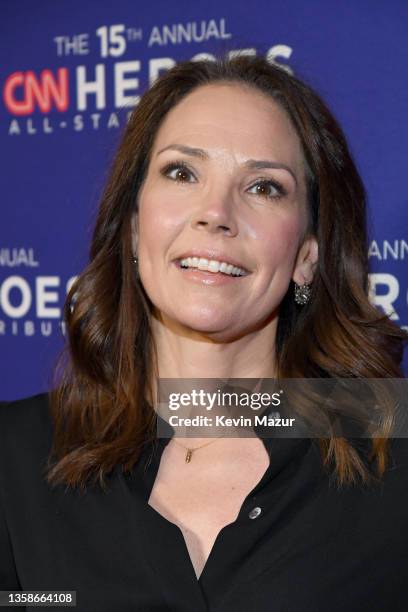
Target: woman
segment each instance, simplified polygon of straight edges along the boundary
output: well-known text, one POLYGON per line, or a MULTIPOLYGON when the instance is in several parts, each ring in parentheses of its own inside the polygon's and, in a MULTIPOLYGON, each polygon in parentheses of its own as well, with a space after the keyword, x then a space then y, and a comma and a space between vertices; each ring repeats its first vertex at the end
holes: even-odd
POLYGON ((194 610, 321 611, 405 610, 407 526, 407 446, 403 440, 387 439, 387 427, 373 440, 239 437, 157 438, 156 390, 158 378, 399 378, 405 333, 372 306, 367 297, 367 245, 364 189, 339 126, 317 94, 299 80, 261 58, 239 57, 208 62, 183 62, 166 73, 146 92, 132 115, 117 154, 96 222, 89 264, 70 291, 64 308, 69 346, 57 369, 57 384, 51 392, 11 403, 1 409, 0 524, 0 587, 4 590, 76 590, 77 610, 194 610))

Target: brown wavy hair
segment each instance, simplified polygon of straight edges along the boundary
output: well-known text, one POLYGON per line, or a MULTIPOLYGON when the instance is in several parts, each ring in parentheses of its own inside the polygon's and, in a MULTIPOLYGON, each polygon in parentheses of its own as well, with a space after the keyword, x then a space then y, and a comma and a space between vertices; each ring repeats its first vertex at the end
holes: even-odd
MULTIPOLYGON (((47 478, 49 483, 84 488, 89 481, 105 486, 105 477, 117 466, 127 473, 137 462, 144 444, 155 437, 156 414, 153 409, 151 379, 158 376, 157 355, 150 325, 153 306, 134 270, 132 259, 131 218, 137 206, 138 193, 145 177, 155 136, 167 112, 197 87, 216 82, 231 82, 248 86, 267 95, 287 112, 302 143, 306 172, 310 231, 317 237, 319 251, 318 265, 313 279, 311 300, 301 308, 294 301, 294 284, 292 280, 279 309, 276 345, 277 378, 402 378, 401 362, 407 334, 371 304, 368 298, 368 249, 365 190, 340 126, 318 94, 304 82, 261 57, 238 56, 231 59, 224 56, 212 61, 183 61, 164 73, 144 94, 131 116, 117 151, 102 198, 91 242, 89 263, 76 280, 68 293, 63 312, 66 326, 67 343, 56 361, 53 373, 53 388, 49 393, 54 429, 53 447, 48 459, 47 478)), ((383 475, 388 461, 389 427, 384 425, 383 436, 370 439, 369 467, 350 439, 338 437, 318 439, 323 465, 332 468, 339 485, 370 481, 383 475)))

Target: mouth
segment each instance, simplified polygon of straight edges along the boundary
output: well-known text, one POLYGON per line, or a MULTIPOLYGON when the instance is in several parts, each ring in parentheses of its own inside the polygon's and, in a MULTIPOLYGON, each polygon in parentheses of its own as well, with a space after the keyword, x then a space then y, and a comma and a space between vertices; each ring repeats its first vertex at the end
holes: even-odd
POLYGON ((189 257, 184 257, 174 260, 174 262, 180 270, 200 272, 211 275, 219 275, 236 278, 244 277, 250 274, 250 272, 244 268, 222 260, 210 259, 202 257, 193 256, 189 257))

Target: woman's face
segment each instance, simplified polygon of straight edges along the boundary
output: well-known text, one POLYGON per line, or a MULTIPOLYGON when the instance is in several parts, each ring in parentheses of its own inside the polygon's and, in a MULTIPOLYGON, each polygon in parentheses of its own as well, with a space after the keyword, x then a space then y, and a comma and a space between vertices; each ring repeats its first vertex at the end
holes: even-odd
POLYGON ((312 279, 312 263, 317 259, 317 246, 313 237, 301 244, 307 224, 306 195, 303 160, 299 139, 286 114, 277 104, 262 94, 238 84, 213 84, 198 87, 167 114, 155 138, 146 177, 139 193, 138 214, 132 221, 134 251, 138 253, 140 277, 147 294, 164 321, 188 333, 198 332, 219 340, 231 339, 261 328, 275 314, 292 278, 300 284, 312 279), (180 268, 179 260, 190 256, 236 265, 246 272, 244 276, 232 276, 224 273, 180 268))

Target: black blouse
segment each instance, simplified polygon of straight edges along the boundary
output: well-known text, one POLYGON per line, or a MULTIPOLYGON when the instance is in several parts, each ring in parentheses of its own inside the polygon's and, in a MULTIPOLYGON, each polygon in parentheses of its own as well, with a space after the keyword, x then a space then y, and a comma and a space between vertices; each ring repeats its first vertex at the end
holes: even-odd
POLYGON ((316 441, 308 439, 262 438, 270 457, 270 465, 260 481, 247 496, 236 519, 220 531, 198 581, 181 530, 147 504, 168 437, 160 439, 148 447, 130 475, 124 475, 118 466, 108 479, 109 492, 90 486, 85 494, 60 486, 49 488, 42 474, 51 445, 52 430, 47 393, 0 405, 0 591, 76 591, 76 610, 81 612, 162 611, 201 612, 208 610, 216 612, 407 612, 408 601, 408 439, 391 440, 392 461, 381 485, 343 487, 339 489, 323 468, 316 441))

